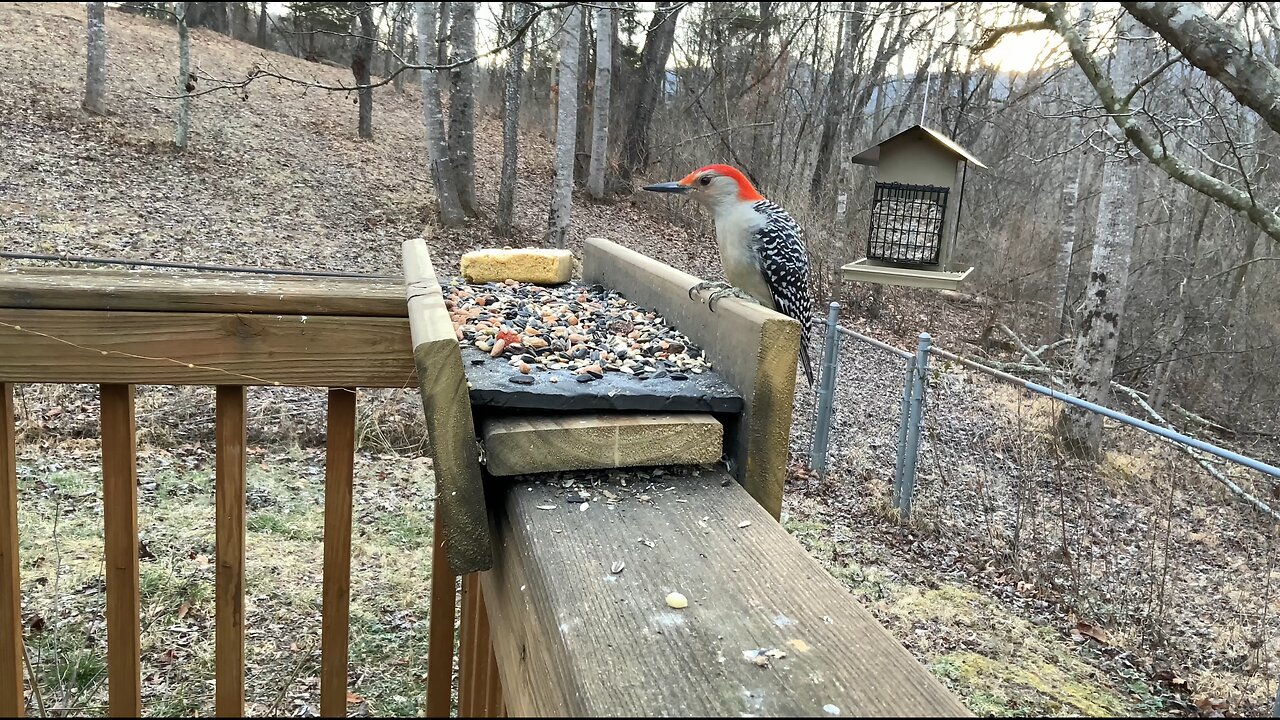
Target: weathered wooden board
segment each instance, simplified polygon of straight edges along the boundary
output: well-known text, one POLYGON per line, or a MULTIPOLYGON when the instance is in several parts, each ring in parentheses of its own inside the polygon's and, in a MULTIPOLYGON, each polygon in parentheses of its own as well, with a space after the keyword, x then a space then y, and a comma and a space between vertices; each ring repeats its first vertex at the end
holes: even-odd
POLYGON ((244 713, 244 634, 245 494, 247 429, 245 419, 247 393, 244 386, 219 386, 216 391, 215 410, 215 509, 216 574, 215 585, 215 712, 220 717, 242 717, 244 713))
POLYGON ((134 396, 135 388, 129 385, 111 384, 100 387, 100 417, 102 453, 105 587, 106 594, 108 714, 113 717, 141 717, 142 707, 141 695, 140 586, 137 504, 137 446, 134 396))
POLYGON ((738 480, 775 518, 780 516, 793 406, 801 329, 797 321, 762 306, 731 298, 718 302, 714 312, 701 300, 689 298, 688 290, 698 283, 699 279, 607 240, 592 237, 584 243, 583 272, 585 282, 596 282, 615 289, 637 304, 659 310, 666 319, 700 347, 720 375, 744 397, 744 409, 741 419, 726 424, 727 442, 738 480))
POLYGON ((358 318, 273 315, 0 309, 0 378, 15 382, 225 385, 266 385, 372 387, 411 387, 416 384, 408 321, 396 318, 358 318))
POLYGON ((458 342, 424 240, 417 239, 404 242, 402 249, 409 319, 412 332, 413 357, 417 368, 427 431, 431 444, 439 512, 443 515, 444 545, 451 569, 456 576, 487 569, 492 565, 492 547, 472 412, 458 342))
POLYGON ((336 278, 172 272, 20 267, 0 268, 0 307, 36 309, 293 314, 315 316, 322 315, 406 317, 402 284, 392 280, 371 280, 336 278))
POLYGON ((494 569, 481 575, 507 711, 513 716, 829 716, 831 705, 843 716, 965 716, 968 711, 739 485, 721 472, 701 470, 667 475, 652 487, 649 473, 638 472, 622 487, 623 470, 592 476, 621 498, 616 504, 592 501, 586 510, 568 502, 556 476, 535 482, 522 477, 493 498, 499 547, 494 569), (769 649, 787 653, 763 668, 743 655, 769 649), (673 590, 687 597, 687 609, 671 609, 664 600, 673 590))
POLYGON ((593 414, 580 414, 496 417, 482 422, 481 433, 485 450, 485 467, 491 475, 500 476, 569 470, 665 465, 693 465, 713 463, 721 458, 723 451, 723 425, 712 416, 700 413, 626 414, 593 414))
POLYGON ((357 393, 352 389, 332 388, 328 393, 323 551, 322 618, 320 685, 320 711, 324 717, 341 717, 346 714, 348 693, 351 550, 355 446, 357 441, 356 420, 357 393))
POLYGON ((533 379, 531 384, 517 384, 510 379, 520 374, 504 360, 493 360, 486 354, 472 347, 462 349, 465 370, 473 406, 503 410, 532 409, 547 411, 590 411, 595 410, 673 412, 740 412, 743 406, 742 396, 715 372, 689 373, 686 380, 664 378, 637 380, 634 376, 619 372, 609 372, 594 382, 580 383, 569 370, 536 370, 527 377, 533 379))
POLYGON ((21 611, 21 594, 18 525, 18 497, 15 419, 13 384, 0 382, 0 714, 11 717, 21 717, 24 712, 23 627, 21 611))

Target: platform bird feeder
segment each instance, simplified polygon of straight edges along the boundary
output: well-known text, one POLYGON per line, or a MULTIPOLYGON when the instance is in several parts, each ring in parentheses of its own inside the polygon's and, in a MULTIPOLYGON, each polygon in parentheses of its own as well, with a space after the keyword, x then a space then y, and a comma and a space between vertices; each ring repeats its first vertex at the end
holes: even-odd
POLYGON ((971 274, 973 267, 952 264, 952 257, 956 244, 965 181, 969 163, 985 169, 984 164, 950 138, 921 125, 915 125, 855 155, 852 162, 876 168, 865 257, 842 267, 844 280, 954 290, 971 274))

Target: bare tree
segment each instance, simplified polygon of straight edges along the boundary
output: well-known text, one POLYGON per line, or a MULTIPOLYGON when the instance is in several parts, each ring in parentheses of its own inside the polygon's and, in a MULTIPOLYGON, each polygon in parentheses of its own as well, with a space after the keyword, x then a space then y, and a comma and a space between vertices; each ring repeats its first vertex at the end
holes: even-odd
POLYGON ((817 149, 817 158, 810 184, 810 197, 815 202, 829 202, 832 194, 825 190, 833 166, 839 168, 838 161, 833 156, 837 146, 842 120, 846 117, 845 106, 847 99, 846 78, 856 37, 853 33, 856 29, 851 26, 853 15, 850 11, 850 2, 844 2, 839 6, 842 16, 851 20, 839 23, 835 52, 834 65, 826 91, 826 104, 819 143, 817 149))
MULTIPOLYGON (((525 52, 525 41, 520 34, 511 48, 505 71, 503 117, 503 156, 496 222, 498 235, 509 238, 512 233, 512 219, 517 175, 520 92, 525 52)), ((527 20, 528 10, 522 2, 507 3, 505 10, 509 13, 508 27, 512 30, 523 26, 527 20)))
POLYGON ((596 68, 594 89, 592 125, 592 139, 587 187, 589 195, 596 200, 603 198, 605 185, 605 170, 607 159, 612 65, 613 25, 611 3, 605 2, 596 9, 596 68))
MULTIPOLYGON (((478 215, 474 186, 474 96, 476 69, 475 63, 468 63, 453 68, 450 72, 451 87, 450 91, 448 141, 454 165, 458 198, 465 213, 470 216, 478 215)), ((450 63, 476 56, 475 36, 477 2, 451 2, 452 26, 450 63)))
POLYGON ((180 150, 187 148, 190 128, 190 118, 191 94, 195 89, 195 75, 190 72, 189 54, 190 50, 189 32, 186 20, 189 3, 181 2, 175 4, 175 12, 179 44, 179 69, 177 81, 177 92, 182 94, 180 102, 175 138, 175 146, 180 150))
MULTIPOLYGON (((1069 285, 1071 265, 1078 233, 1080 186, 1090 156, 1082 146, 1074 158, 1068 157, 1066 177, 1062 195, 1062 221, 1058 241, 1058 251, 1053 274, 1050 308, 1042 338, 1045 343, 1052 342, 1063 331, 1067 315, 1067 293, 1069 285)), ((1083 122, 1080 113, 1072 113, 1069 118, 1065 150, 1069 151, 1072 145, 1083 145, 1082 138, 1083 122)), ((1068 85, 1071 97, 1080 98, 1086 90, 1084 78, 1078 73, 1073 73, 1068 85)), ((1092 15, 1092 2, 1082 2, 1080 6, 1080 32, 1087 34, 1092 15)))
POLYGON ((578 67, 580 47, 580 20, 578 14, 582 10, 576 5, 571 5, 564 10, 564 19, 561 35, 559 67, 557 83, 559 89, 554 167, 555 172, 548 226, 548 241, 555 247, 562 248, 566 246, 571 211, 578 104, 578 67))
POLYGON ((666 65, 673 46, 677 17, 684 5, 672 6, 671 2, 659 0, 648 29, 645 45, 641 55, 637 94, 623 144, 621 170, 624 178, 629 179, 634 174, 643 170, 649 164, 651 153, 649 130, 654 112, 664 87, 666 78, 666 65))
POLYGON ((372 5, 365 2, 360 8, 358 15, 360 30, 360 36, 357 41, 355 50, 352 55, 351 68, 357 84, 361 87, 358 93, 358 135, 363 139, 373 139, 372 117, 373 113, 373 88, 369 86, 371 78, 371 67, 376 36, 372 5))
POLYGON ((1280 87, 1280 68, 1253 50, 1251 43, 1228 25, 1208 14, 1197 2, 1121 2, 1124 7, 1143 24, 1157 32, 1195 66, 1216 79, 1242 104, 1258 113, 1274 131, 1280 132, 1280 103, 1275 99, 1280 87))
POLYGON ((87 60, 86 87, 83 106, 86 111, 100 115, 106 114, 105 99, 107 41, 105 23, 105 2, 90 2, 86 4, 87 14, 87 60))
MULTIPOLYGON (((462 225, 465 221, 465 214, 457 196, 453 167, 449 155, 449 148, 446 138, 442 105, 439 90, 438 71, 428 69, 421 72, 424 119, 431 176, 435 186, 441 221, 444 225, 451 227, 462 225)), ((417 2, 418 26, 418 45, 420 58, 435 58, 438 50, 433 45, 437 36, 437 14, 441 3, 417 2)))
POLYGON ((267 2, 260 2, 257 17, 256 43, 260 48, 269 49, 269 39, 267 27, 268 17, 267 2))
MULTIPOLYGON (((406 34, 408 3, 396 3, 392 17, 392 34, 389 45, 389 56, 386 61, 388 73, 393 72, 396 64, 396 57, 404 58, 406 46, 406 34)), ((392 80, 395 90, 399 92, 403 92, 403 78, 406 73, 397 73, 392 80)))
MULTIPOLYGON (((1243 214, 1272 239, 1280 241, 1280 213, 1254 201, 1253 194, 1198 169, 1173 153, 1160 132, 1151 130, 1142 124, 1140 115, 1131 110, 1132 94, 1156 77, 1145 78, 1129 93, 1122 95, 1103 71, 1084 40, 1063 14, 1063 6, 1023 1, 1023 5, 1043 13, 1045 17, 1043 25, 1052 29, 1064 38, 1073 58, 1089 80, 1103 107, 1133 145, 1154 165, 1176 180, 1243 214)), ((1261 106, 1262 99, 1251 92, 1245 96, 1261 106)), ((1006 31, 1027 29, 1027 27, 1002 29, 1006 31)))
MULTIPOLYGON (((1129 144, 1121 137, 1104 159, 1102 193, 1097 214, 1095 239, 1082 318, 1075 342, 1069 381, 1070 389, 1077 397, 1104 405, 1108 400, 1119 344, 1121 322, 1129 289, 1130 264, 1137 224, 1139 162, 1130 151, 1129 144)), ((1124 13, 1118 26, 1118 48, 1113 71, 1116 86, 1129 87, 1138 79, 1140 53, 1138 23, 1131 15, 1124 13)), ((1078 448, 1095 455, 1101 446, 1102 416, 1069 406, 1062 417, 1064 436, 1078 448)))

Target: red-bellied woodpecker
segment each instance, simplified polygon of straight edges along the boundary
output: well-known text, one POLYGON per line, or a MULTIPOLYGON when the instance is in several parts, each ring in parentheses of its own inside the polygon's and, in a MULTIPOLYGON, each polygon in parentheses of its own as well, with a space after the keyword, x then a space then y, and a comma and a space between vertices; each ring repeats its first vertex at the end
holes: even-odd
POLYGON ((812 307, 808 278, 809 260, 802 229, 784 209, 764 198, 740 171, 730 166, 716 164, 700 168, 678 181, 649 185, 642 189, 654 192, 688 194, 713 213, 721 262, 728 283, 703 282, 690 289, 690 295, 711 288, 717 289, 707 298, 713 310, 715 300, 725 296, 736 296, 753 301, 800 321, 802 329, 800 355, 807 382, 812 385, 813 379, 808 347, 812 307))

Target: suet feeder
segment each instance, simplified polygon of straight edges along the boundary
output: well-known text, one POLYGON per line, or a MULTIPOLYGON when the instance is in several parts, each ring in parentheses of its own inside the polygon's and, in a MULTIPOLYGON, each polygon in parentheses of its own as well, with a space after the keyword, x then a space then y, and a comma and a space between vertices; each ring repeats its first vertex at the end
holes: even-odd
POLYGON ((875 167, 876 172, 865 257, 842 267, 844 280, 938 289, 956 290, 974 268, 954 265, 951 259, 956 243, 965 181, 969 163, 985 169, 985 164, 949 138, 922 125, 915 125, 859 153, 852 158, 853 163, 875 167))

